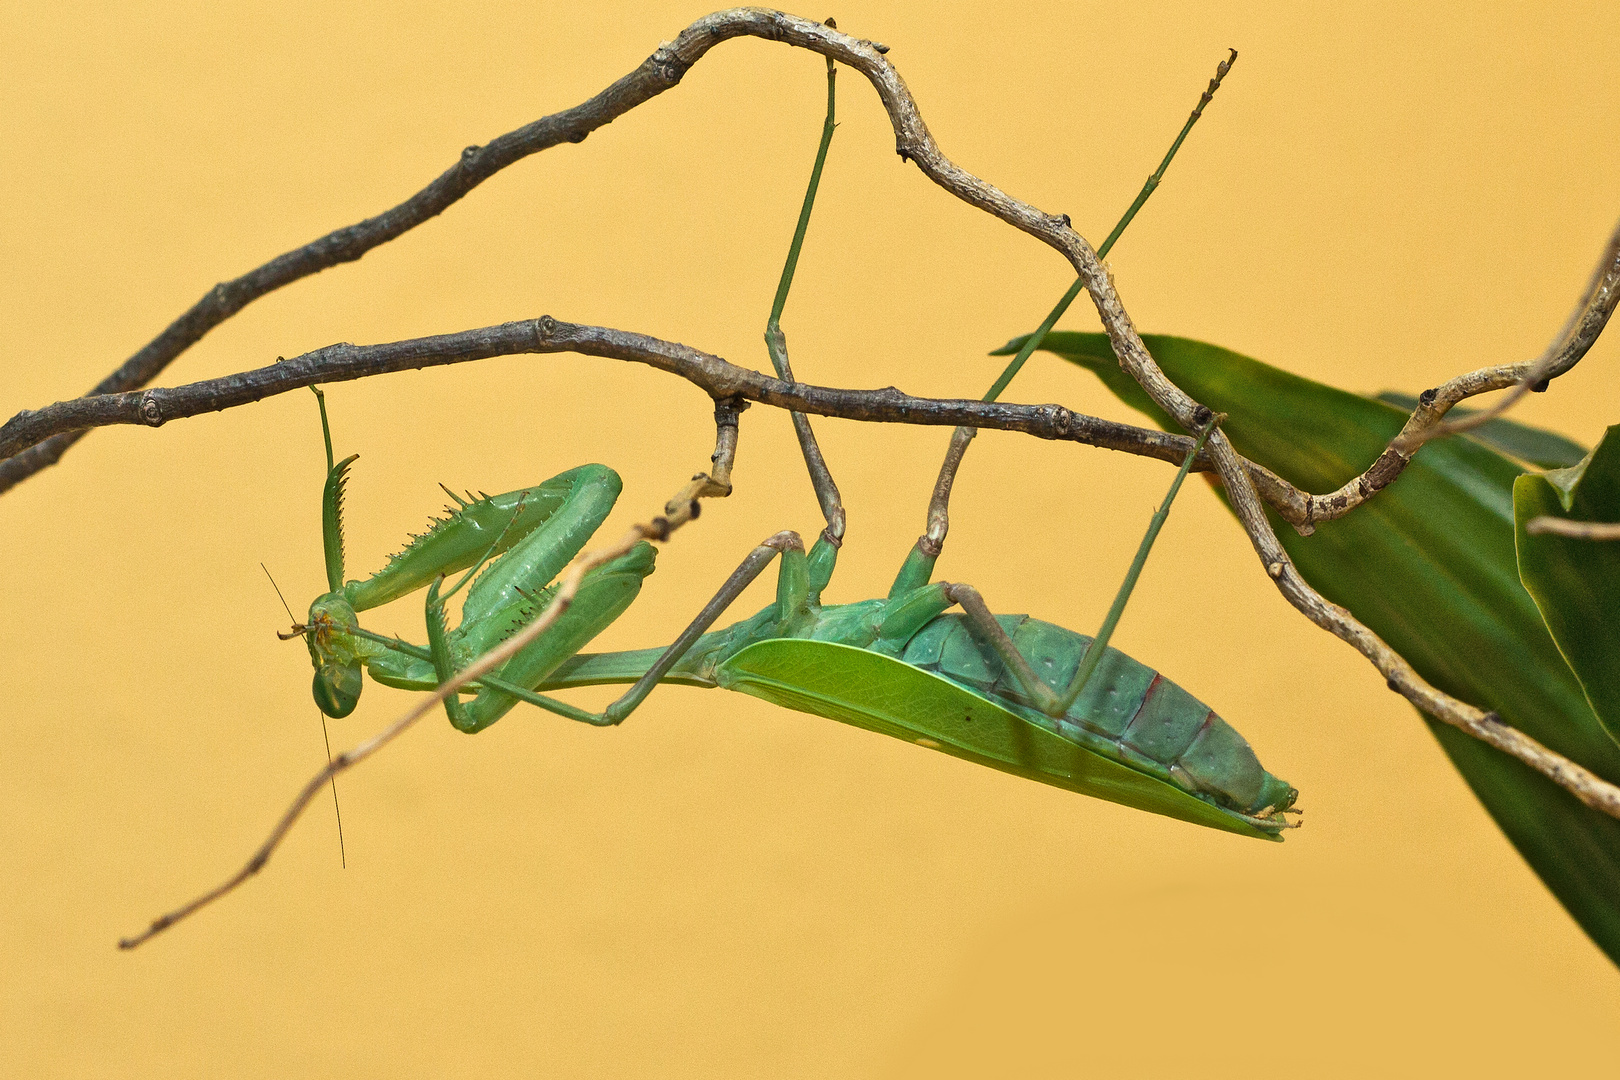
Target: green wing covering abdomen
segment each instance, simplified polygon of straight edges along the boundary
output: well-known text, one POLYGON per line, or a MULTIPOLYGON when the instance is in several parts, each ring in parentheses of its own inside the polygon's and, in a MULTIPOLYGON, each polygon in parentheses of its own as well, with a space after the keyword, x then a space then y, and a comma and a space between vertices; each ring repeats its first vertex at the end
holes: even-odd
MULTIPOLYGON (((1087 745, 1092 751, 1247 815, 1291 806, 1296 793, 1289 785, 1265 771, 1244 737, 1190 693, 1119 650, 1110 648, 1066 716, 1074 731, 1040 713, 992 648, 973 634, 965 617, 952 614, 939 616, 906 644, 899 657, 905 662, 980 692, 1036 725, 1087 745)), ((1067 686, 1092 638, 1022 614, 997 618, 1039 677, 1055 689, 1067 686)))
POLYGON ((1132 763, 1099 752, 1087 743, 1101 738, 1049 720, 1055 731, 946 677, 872 651, 829 642, 800 639, 773 639, 750 645, 718 667, 717 684, 796 710, 830 718, 1061 788, 1205 826, 1261 838, 1278 839, 1284 823, 1258 823, 1164 777, 1153 775, 1132 763))

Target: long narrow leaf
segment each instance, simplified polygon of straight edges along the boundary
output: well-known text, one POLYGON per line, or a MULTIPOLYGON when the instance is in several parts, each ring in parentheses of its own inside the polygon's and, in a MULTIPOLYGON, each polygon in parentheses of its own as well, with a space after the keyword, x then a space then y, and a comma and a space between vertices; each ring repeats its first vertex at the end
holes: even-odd
POLYGON ((1589 458, 1576 467, 1542 475, 1519 476, 1514 487, 1518 565, 1523 584, 1534 599, 1550 632, 1586 693, 1593 710, 1612 736, 1620 739, 1620 544, 1526 532, 1527 521, 1542 515, 1598 522, 1620 521, 1620 426, 1611 427, 1589 458))
MULTIPOLYGON (((1611 781, 1620 781, 1620 750, 1601 727, 1519 580, 1514 546, 1513 484, 1522 469, 1477 441, 1453 438, 1427 445, 1396 482, 1343 519, 1322 523, 1309 539, 1278 522, 1284 545, 1303 575, 1328 598, 1346 607, 1415 665, 1424 678, 1454 696, 1499 713, 1506 721, 1611 781)), ((1182 338, 1152 335, 1144 339, 1165 373, 1199 402, 1230 415, 1223 429, 1239 451, 1308 491, 1325 492, 1344 484, 1378 456, 1403 423, 1403 413, 1390 405, 1307 380, 1218 347, 1182 338)), ((1620 821, 1585 807, 1563 789, 1501 752, 1431 720, 1431 730, 1496 822, 1565 907, 1610 958, 1620 963, 1620 821)), ((1167 427, 1174 427, 1119 366, 1104 334, 1057 333, 1049 336, 1044 347, 1096 373, 1117 395, 1167 427)))

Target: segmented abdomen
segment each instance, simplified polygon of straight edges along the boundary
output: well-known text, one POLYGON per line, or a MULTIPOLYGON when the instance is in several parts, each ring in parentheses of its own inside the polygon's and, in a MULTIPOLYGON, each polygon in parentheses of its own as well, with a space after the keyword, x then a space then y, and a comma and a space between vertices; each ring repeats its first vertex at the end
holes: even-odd
MULTIPOLYGON (((907 642, 899 658, 978 692, 1036 724, 1097 752, 1245 814, 1291 806, 1296 794, 1289 785, 1265 771, 1245 739, 1211 709, 1157 672, 1110 647, 1083 691, 1060 722, 1039 712, 991 647, 977 638, 961 615, 941 615, 907 642)), ((1040 678, 1060 692, 1070 681, 1091 638, 1027 616, 997 617, 1040 678)))

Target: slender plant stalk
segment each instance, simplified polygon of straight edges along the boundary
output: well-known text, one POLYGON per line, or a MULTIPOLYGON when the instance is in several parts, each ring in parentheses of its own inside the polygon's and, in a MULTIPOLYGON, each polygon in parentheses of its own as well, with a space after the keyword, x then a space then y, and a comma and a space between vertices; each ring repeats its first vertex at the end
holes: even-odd
MULTIPOLYGON (((768 319, 764 337, 769 355, 778 377, 789 383, 795 382, 780 321, 791 287, 829 149, 836 126, 836 66, 829 56, 826 61, 827 81, 827 107, 822 134, 793 236, 768 319)), ((845 528, 845 515, 839 491, 827 465, 807 416, 799 411, 791 411, 790 416, 826 526, 825 535, 835 544, 841 543, 845 528)), ((836 28, 835 22, 829 18, 826 25, 836 28)))
MULTIPOLYGON (((1237 50, 1231 49, 1229 58, 1218 65, 1217 72, 1172 144, 1156 171, 1148 177, 1135 199, 1096 252, 1098 259, 1105 259, 1124 231, 1159 185, 1166 171, 1188 135, 1237 58, 1237 50)), ((1028 339, 981 400, 995 402, 1084 288, 1084 279, 1077 278, 1036 330, 1028 339)))

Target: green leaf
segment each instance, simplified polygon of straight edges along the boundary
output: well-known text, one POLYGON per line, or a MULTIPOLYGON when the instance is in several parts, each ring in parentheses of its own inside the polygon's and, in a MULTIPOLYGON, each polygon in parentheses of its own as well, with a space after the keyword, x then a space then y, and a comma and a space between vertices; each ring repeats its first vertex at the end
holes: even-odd
POLYGON ((1589 457, 1575 467, 1548 474, 1519 476, 1514 485, 1515 527, 1519 574, 1567 662, 1583 687, 1594 712, 1612 736, 1620 740, 1620 544, 1544 534, 1530 535, 1524 527, 1530 519, 1543 515, 1599 522, 1620 521, 1620 426, 1611 427, 1589 457))
MULTIPOLYGON (((1466 433, 1466 437, 1472 438, 1509 456, 1544 469, 1552 469, 1576 465, 1587 455, 1586 448, 1561 435, 1503 418, 1495 418, 1466 433)), ((1397 407, 1409 413, 1418 406, 1417 396, 1391 391, 1383 391, 1376 395, 1377 399, 1397 407)), ((1479 410, 1457 407, 1448 412, 1448 417, 1460 419, 1475 415, 1479 410)))
MULTIPOLYGON (((1611 781, 1620 781, 1620 750, 1598 722, 1519 578, 1514 542, 1513 483, 1521 468, 1474 440, 1451 438, 1426 445, 1396 482, 1343 519, 1323 523, 1306 539, 1275 518, 1285 548, 1303 575, 1329 599, 1346 607, 1410 661, 1424 678, 1453 696, 1499 713, 1505 721, 1611 781)), ((1374 461, 1405 421, 1400 409, 1305 379, 1218 347, 1182 338, 1148 335, 1143 340, 1167 375, 1199 402, 1230 415, 1223 429, 1239 451, 1308 491, 1334 490, 1374 461)), ((1584 929, 1611 958, 1620 961, 1620 822, 1588 807, 1529 767, 1454 729, 1429 721, 1440 743, 1505 834, 1584 929)), ((1053 333, 1044 347, 1096 373, 1122 399, 1175 429, 1119 366, 1104 334, 1053 333)))

